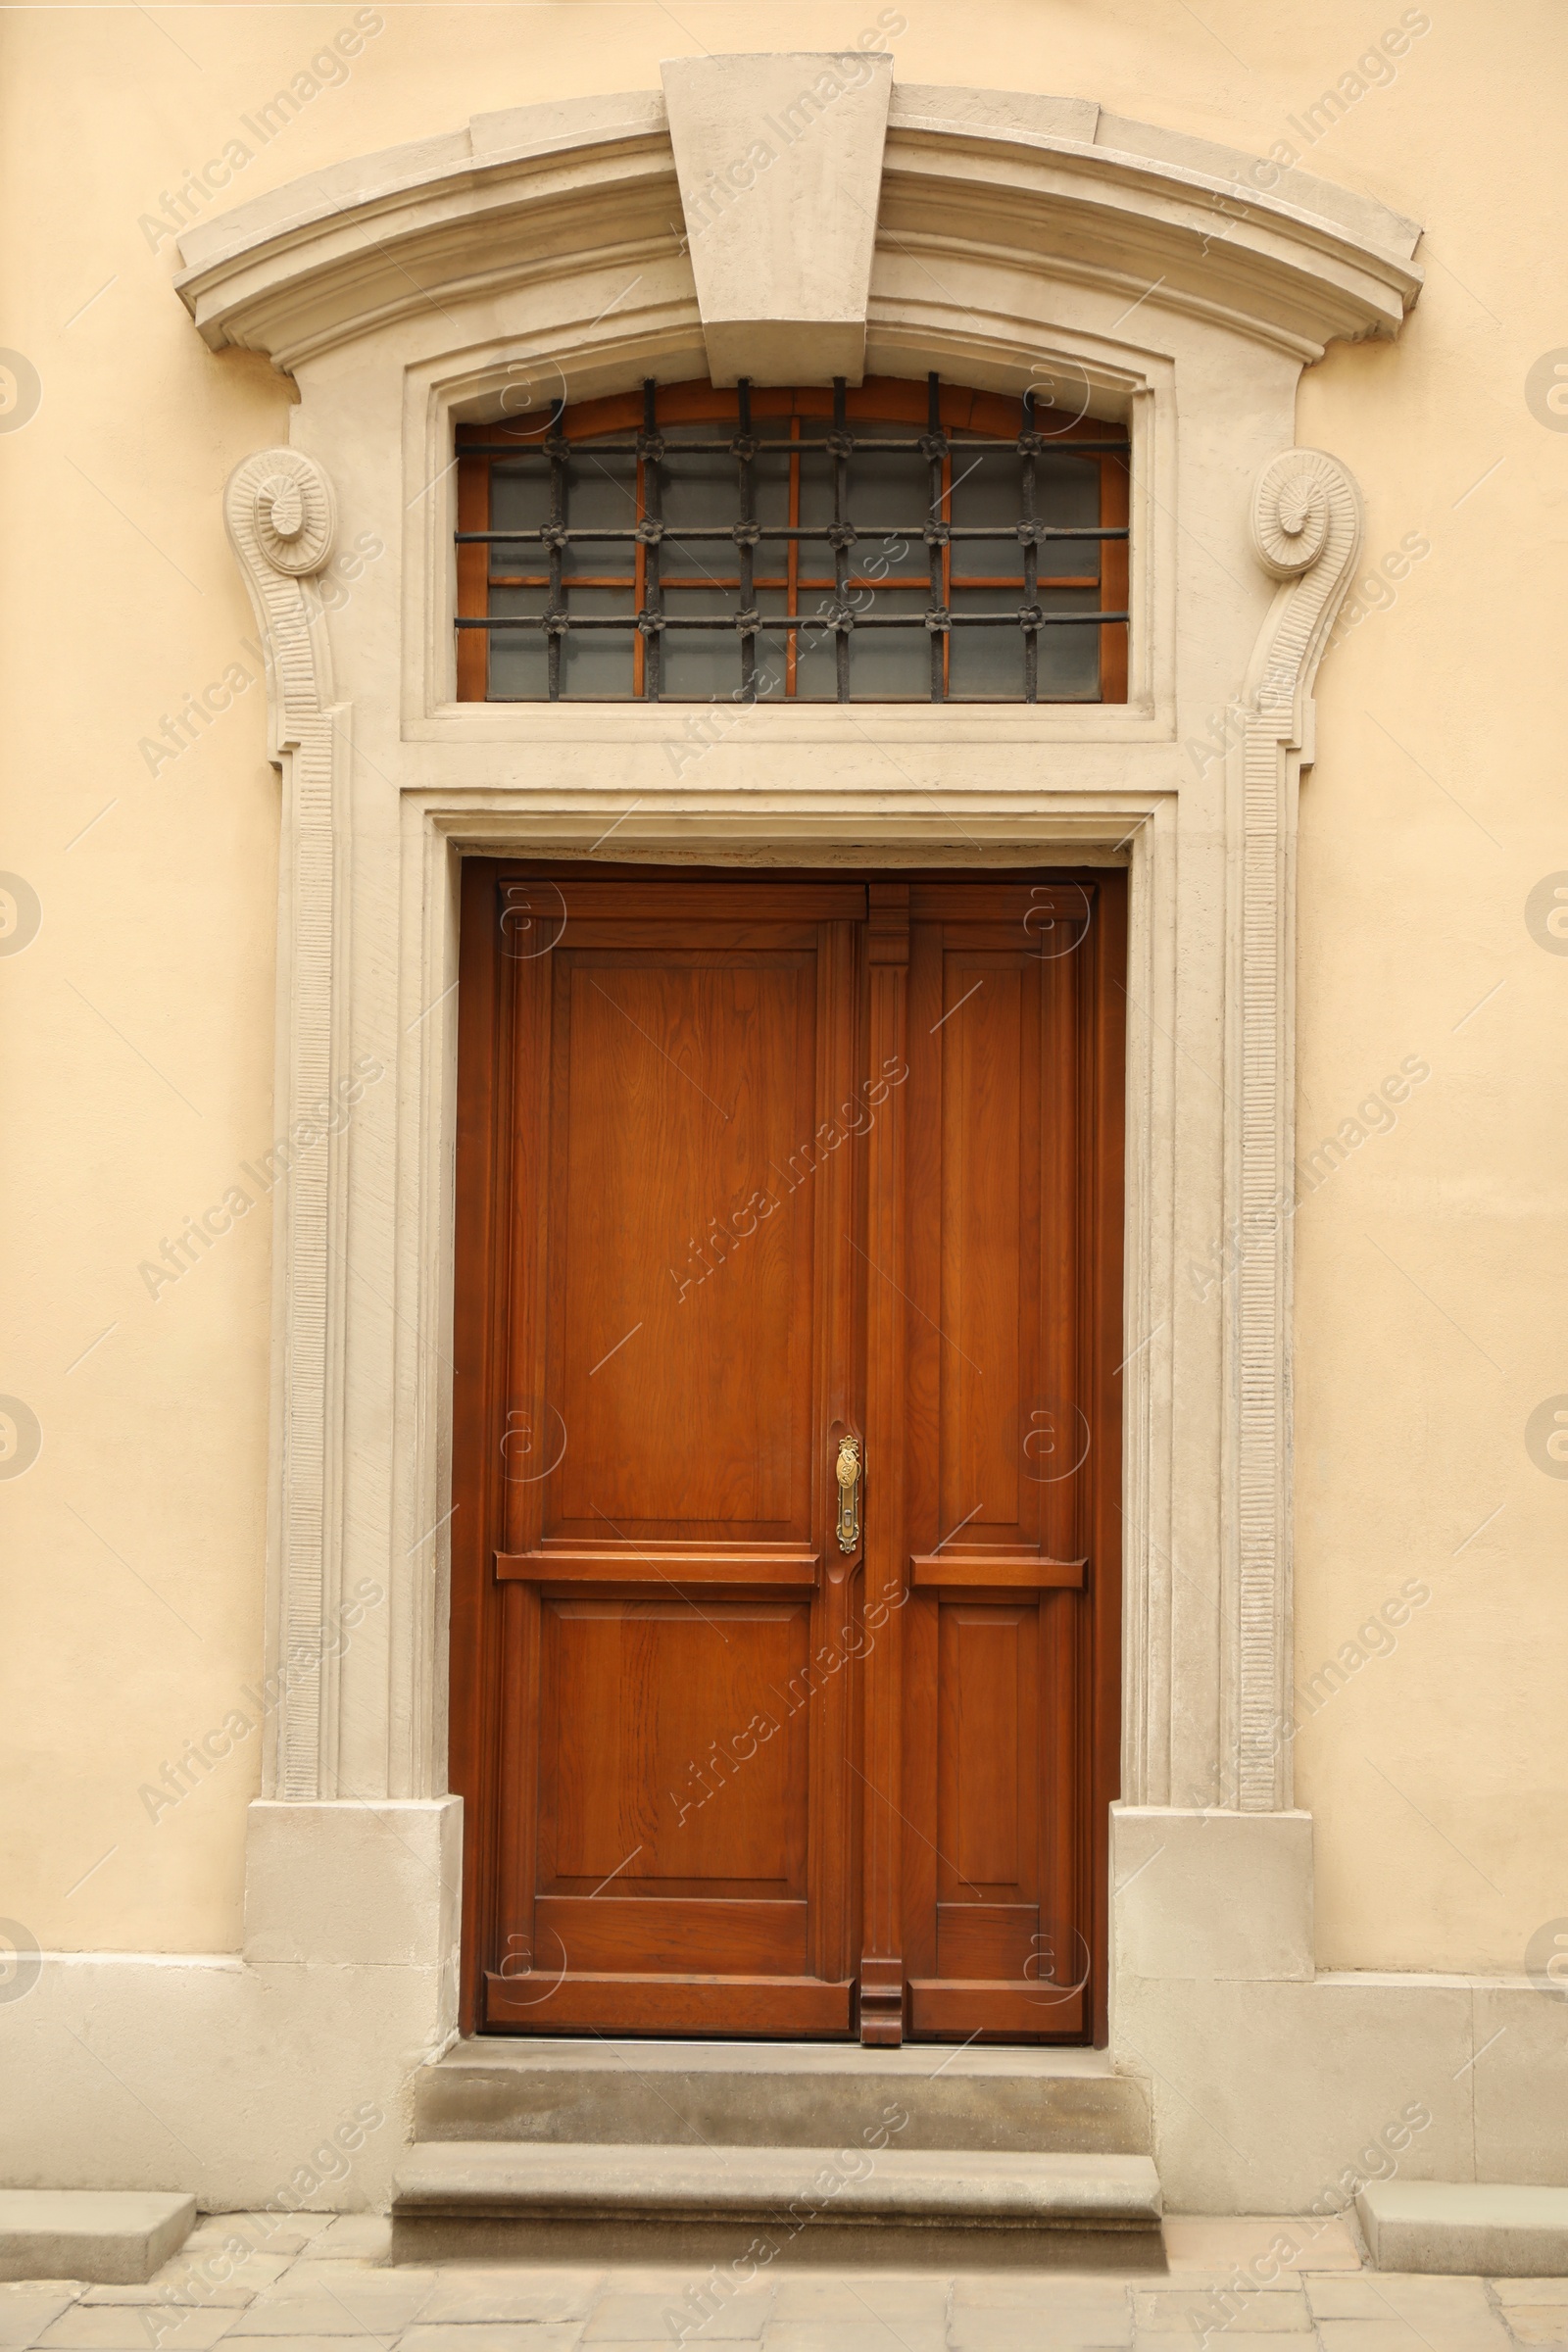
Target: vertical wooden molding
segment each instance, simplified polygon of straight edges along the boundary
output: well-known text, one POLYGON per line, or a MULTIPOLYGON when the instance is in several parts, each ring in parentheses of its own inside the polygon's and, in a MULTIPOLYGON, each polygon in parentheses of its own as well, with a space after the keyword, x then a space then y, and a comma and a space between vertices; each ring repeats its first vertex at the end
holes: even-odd
POLYGON ((1227 1230, 1236 1236, 1239 1268, 1228 1339, 1233 1414, 1229 1560, 1234 1598, 1227 1751, 1234 1761, 1234 1786, 1221 1800, 1241 1811, 1271 1811, 1291 1804, 1291 1742, 1278 1735, 1291 1690, 1291 1295, 1294 1205, 1294 924, 1297 806, 1300 770, 1312 760, 1312 680, 1360 544, 1362 508, 1348 469, 1322 451, 1293 448, 1269 462, 1255 483, 1250 517, 1253 549, 1262 566, 1281 583, 1254 650, 1244 694, 1242 737, 1232 757, 1235 899, 1232 946, 1240 964, 1228 1076, 1235 1141, 1228 1155, 1227 1230))
POLYGON ((334 973, 346 956, 337 837, 344 822, 341 751, 347 712, 334 709, 323 612, 314 580, 332 553, 336 516, 332 487, 320 466, 300 452, 282 447, 258 453, 236 466, 224 490, 225 521, 256 612, 266 655, 270 756, 280 768, 283 790, 278 955, 279 1018, 273 1152, 287 1168, 274 1184, 274 1372, 270 1507, 267 1674, 277 1679, 264 1793, 288 1800, 335 1796, 337 1673, 326 1633, 337 1596, 336 1495, 341 1372, 333 1348, 343 1320, 333 1307, 342 1265, 338 1140, 328 1133, 336 1060, 334 973))
POLYGON ((862 1955, 858 1972, 861 2043, 897 2045, 904 2035, 902 1735, 903 1684, 903 1602, 908 1570, 902 1468, 906 1413, 905 1138, 910 889, 906 882, 869 885, 869 1060, 872 1076, 895 1079, 868 1137, 866 1454, 864 1488, 864 1603, 868 1618, 879 1604, 883 1622, 867 1642, 864 1692, 864 1798, 862 1955))

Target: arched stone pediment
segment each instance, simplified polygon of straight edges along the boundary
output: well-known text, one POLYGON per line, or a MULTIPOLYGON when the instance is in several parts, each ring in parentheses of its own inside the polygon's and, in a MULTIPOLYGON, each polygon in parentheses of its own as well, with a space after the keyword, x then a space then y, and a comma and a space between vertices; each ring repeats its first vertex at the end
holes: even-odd
POLYGON ((676 314, 718 334, 709 354, 715 380, 734 375, 752 330, 751 373, 768 381, 787 358, 797 380, 848 372, 879 312, 879 278, 902 261, 961 251, 1207 319, 1311 362, 1332 339, 1392 335, 1419 291, 1418 226, 1373 200, 1219 145, 1109 115, 1091 102, 892 82, 888 59, 851 54, 688 60, 666 72, 666 89, 580 99, 477 116, 462 130, 331 168, 190 228, 178 289, 210 345, 266 350, 282 369, 431 305, 493 304, 546 278, 604 263, 650 273, 676 314), (760 330, 771 319, 795 330, 782 346, 760 330), (747 288, 737 334, 736 281, 747 288), (805 228, 817 244, 803 261, 805 228))

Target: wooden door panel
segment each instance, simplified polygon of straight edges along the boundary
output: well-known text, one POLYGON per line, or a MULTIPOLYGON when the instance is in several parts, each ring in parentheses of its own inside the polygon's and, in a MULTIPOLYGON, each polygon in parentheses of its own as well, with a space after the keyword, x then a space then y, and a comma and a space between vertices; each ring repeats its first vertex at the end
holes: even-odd
POLYGON ((905 1929, 912 2034, 1056 2039, 1083 2032, 1096 1957, 1103 1957, 1099 1864, 1087 1828, 1107 1771, 1102 1634, 1114 1598, 1116 1269, 1104 1222, 1121 1142, 1103 1085, 1110 1041, 1105 996, 1120 967, 1120 891, 1092 881, 1061 890, 1003 884, 920 885, 911 893, 909 953, 907 1521, 909 1598, 906 1612, 905 1929))
POLYGON ((526 1974, 488 1970, 482 1980, 485 2023, 492 2030, 550 2034, 580 2033, 688 2035, 843 2037, 852 2030, 854 1985, 850 1982, 830 1983, 814 1977, 704 1975, 690 1964, 690 1954, 684 1966, 669 1974, 641 1970, 572 1975, 542 1966, 526 1974))
POLYGON ((621 953, 563 951, 556 969, 552 1183, 548 1250, 549 1357, 546 1390, 570 1437, 544 1492, 543 1539, 805 1539, 809 1526, 814 1199, 807 1187, 780 1200, 772 1170, 814 1126, 815 1022, 812 956, 660 950, 621 953), (719 1260, 701 1252, 710 1225, 727 1230, 748 1227, 719 1260))
MULTIPOLYGON (((1039 1630, 1037 1606, 938 1603, 938 1902, 988 1904, 1002 1900, 1038 1905, 1039 1630)), ((967 1966, 959 1974, 981 1973, 967 1966)))
POLYGON ((910 1981, 909 2031, 916 2037, 966 2042, 978 2038, 1004 2042, 1074 2041, 1083 2039, 1091 2018, 1088 1982, 1060 1984, 1000 1984, 993 1980, 943 1979, 910 1981))
POLYGON ((1039 1907, 1037 1902, 998 1903, 958 1901, 937 1904, 937 1978, 1021 1984, 1027 1981, 1026 1973, 1038 1958, 1039 1907))
MULTIPOLYGON (((859 885, 668 885, 659 876, 574 884, 551 911, 539 878, 502 874, 490 977, 491 1130, 504 1136, 492 1181, 490 1250, 507 1271, 489 1419, 501 1465, 489 1502, 499 1718, 486 1795, 495 1827, 483 1927, 485 2018, 514 2031, 845 2032, 850 2024, 849 1925, 853 1866, 849 1677, 795 1704, 814 1653, 842 1649, 854 1605, 854 1562, 829 1536, 834 1437, 855 1419, 853 1131, 834 1117, 857 1084, 856 917, 866 902, 859 885), (509 946, 508 914, 529 913, 526 955, 509 946)), ((482 882, 471 886, 469 920, 495 914, 482 882)))
POLYGON ((742 1978, 800 1977, 808 1973, 808 1915, 806 1899, 729 1902, 717 1897, 651 1900, 635 1896, 564 1897, 541 1895, 536 1906, 536 1941, 542 1969, 568 1962, 570 1974, 645 1975, 689 1969, 700 1954, 713 1972, 742 1978))
POLYGON ((951 948, 944 954, 941 1098, 941 1238, 936 1323, 951 1344, 939 1349, 941 1448, 937 1506, 940 1531, 961 1530, 965 1548, 1036 1536, 1037 1524, 1026 1526, 1012 1409, 1024 1378, 1033 1374, 1032 1325, 1038 1318, 1038 1089, 1037 1007, 1013 960, 951 948))
POLYGON ((590 1896, 612 1879, 622 1897, 671 1881, 733 1894, 805 1895, 808 1717, 787 1718, 777 1696, 808 1656, 809 1609, 806 1604, 706 1598, 700 1612, 674 1596, 661 1600, 544 1600, 540 1728, 538 1892, 590 1896))

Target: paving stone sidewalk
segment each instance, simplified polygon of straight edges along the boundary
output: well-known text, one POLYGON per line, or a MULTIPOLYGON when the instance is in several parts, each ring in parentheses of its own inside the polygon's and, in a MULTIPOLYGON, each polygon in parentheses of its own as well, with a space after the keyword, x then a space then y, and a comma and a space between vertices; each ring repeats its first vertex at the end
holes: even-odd
POLYGON ((182 2251, 145 2287, 85 2286, 73 2280, 0 2284, 0 2352, 652 2352, 652 2348, 751 2345, 759 2352, 1568 2352, 1568 2281, 1392 2276, 1365 2269, 1343 2224, 1172 2219, 1166 2226, 1167 2273, 931 2273, 798 2268, 762 2272, 743 2285, 678 2267, 614 2270, 486 2264, 389 2265, 387 2223, 368 2216, 205 2216, 182 2251), (1292 2229, 1303 2252, 1266 2284, 1251 2283, 1248 2268, 1292 2229), (237 2236, 259 2249, 229 2263, 221 2257, 237 2236))

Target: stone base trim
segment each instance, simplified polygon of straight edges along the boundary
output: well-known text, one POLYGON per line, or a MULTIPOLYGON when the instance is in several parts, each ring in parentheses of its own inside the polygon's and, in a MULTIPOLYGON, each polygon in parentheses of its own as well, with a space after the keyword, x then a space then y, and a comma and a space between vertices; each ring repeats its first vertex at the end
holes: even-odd
POLYGON ((1512 2278, 1555 2278, 1568 2276, 1568 2188, 1444 2181, 1371 2183, 1357 2195, 1356 2206, 1373 2263, 1379 2270, 1512 2278))
POLYGON ((71 2278, 106 2285, 142 2284, 184 2244, 196 2218, 196 2199, 190 2193, 72 2189, 0 2190, 0 2279, 71 2278))

